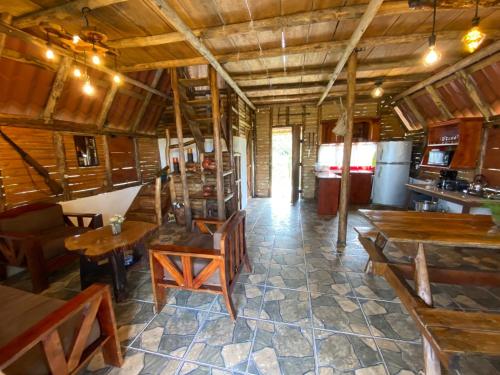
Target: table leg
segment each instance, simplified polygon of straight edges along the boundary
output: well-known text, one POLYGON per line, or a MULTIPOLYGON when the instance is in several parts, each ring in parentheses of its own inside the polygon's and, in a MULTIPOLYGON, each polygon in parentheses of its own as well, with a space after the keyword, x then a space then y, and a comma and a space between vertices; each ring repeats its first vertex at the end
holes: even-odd
MULTIPOLYGON (((432 306, 433 303, 432 298, 431 288, 429 280, 424 248, 423 244, 419 243, 416 257, 415 258, 415 282, 417 294, 427 305, 432 306)), ((434 350, 426 338, 423 336, 423 347, 424 357, 425 375, 441 375, 441 369, 440 362, 434 350)))
POLYGON ((89 259, 82 255, 80 258, 80 272, 81 290, 84 290, 94 282, 94 277, 93 277, 98 270, 97 264, 89 259))
POLYGON ((110 253, 109 258, 113 283, 113 287, 115 298, 117 302, 123 301, 128 295, 127 290, 127 285, 126 270, 124 262, 124 251, 114 251, 110 253))

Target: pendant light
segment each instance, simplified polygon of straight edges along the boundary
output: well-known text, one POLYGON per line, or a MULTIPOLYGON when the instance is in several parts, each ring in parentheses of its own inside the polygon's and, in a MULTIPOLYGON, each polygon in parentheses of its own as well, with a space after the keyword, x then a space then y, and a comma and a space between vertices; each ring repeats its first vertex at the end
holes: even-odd
POLYGON ((423 62, 425 66, 429 66, 433 65, 439 61, 441 57, 441 53, 439 51, 436 47, 435 22, 436 24, 436 9, 437 7, 436 0, 433 0, 433 16, 432 33, 429 39, 429 46, 423 58, 423 62))
POLYGON ((378 98, 382 97, 384 93, 384 88, 383 90, 382 85, 383 81, 380 79, 375 82, 375 86, 372 90, 371 93, 372 98, 378 98))
POLYGON ((120 74, 117 71, 116 55, 114 55, 114 66, 115 74, 113 75, 113 79, 114 83, 118 85, 121 84, 122 79, 121 78, 120 74))
POLYGON ((90 77, 88 73, 88 71, 86 59, 86 54, 84 51, 84 56, 85 76, 85 81, 83 87, 82 85, 82 89, 83 93, 89 96, 91 96, 93 95, 95 90, 92 84, 91 83, 90 77))
POLYGON ((45 54, 46 58, 49 60, 54 60, 55 56, 55 54, 51 47, 50 39, 48 31, 46 35, 47 37, 47 48, 45 54))
POLYGON ((469 53, 473 53, 485 39, 486 35, 480 30, 479 25, 480 17, 479 19, 478 12, 479 0, 476 0, 475 15, 472 21, 472 26, 462 39, 462 41, 464 44, 465 48, 469 53))

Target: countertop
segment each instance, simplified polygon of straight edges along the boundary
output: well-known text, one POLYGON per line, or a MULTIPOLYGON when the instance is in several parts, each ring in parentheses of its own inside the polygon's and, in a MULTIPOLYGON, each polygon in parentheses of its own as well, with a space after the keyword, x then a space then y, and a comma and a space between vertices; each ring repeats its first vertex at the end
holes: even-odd
POLYGON ((439 189, 434 186, 430 186, 425 184, 406 184, 406 187, 411 190, 438 198, 446 200, 463 205, 469 206, 481 206, 486 199, 465 194, 462 192, 454 191, 450 191, 439 189))
MULTIPOLYGON (((315 172, 315 176, 318 178, 325 178, 325 179, 329 178, 333 179, 337 178, 341 179, 341 171, 323 171, 321 172, 315 172)), ((362 170, 358 171, 351 171, 350 174, 368 174, 372 175, 374 173, 371 171, 365 171, 362 170)))

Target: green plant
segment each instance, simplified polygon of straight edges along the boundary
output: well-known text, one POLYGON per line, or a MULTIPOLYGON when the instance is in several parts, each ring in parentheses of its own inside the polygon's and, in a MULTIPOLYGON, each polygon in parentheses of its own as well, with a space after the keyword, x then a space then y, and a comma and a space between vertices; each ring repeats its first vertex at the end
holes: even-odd
POLYGON ((494 221, 498 226, 500 223, 500 202, 498 201, 493 201, 489 202, 485 202, 484 201, 483 206, 490 209, 494 221))

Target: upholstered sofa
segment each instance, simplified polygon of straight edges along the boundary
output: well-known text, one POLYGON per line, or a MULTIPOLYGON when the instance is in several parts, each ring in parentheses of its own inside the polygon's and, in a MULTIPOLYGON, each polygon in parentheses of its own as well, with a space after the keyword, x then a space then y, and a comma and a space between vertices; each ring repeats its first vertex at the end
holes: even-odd
POLYGON ((61 205, 53 203, 37 203, 18 207, 0 213, 0 279, 6 277, 6 265, 19 266, 26 266, 31 275, 34 292, 40 292, 48 287, 48 275, 55 270, 74 260, 76 256, 67 252, 64 246, 64 238, 84 232, 92 228, 102 227, 102 214, 64 214, 61 205), (76 217, 76 224, 72 222, 71 217, 76 217))
POLYGON ((119 367, 123 363, 109 286, 94 284, 67 302, 60 300, 30 293, 0 285, 0 297, 2 301, 0 312, 0 373, 7 375, 33 375, 58 374, 63 375, 81 373, 95 354, 102 350, 104 360, 107 364, 119 367))

